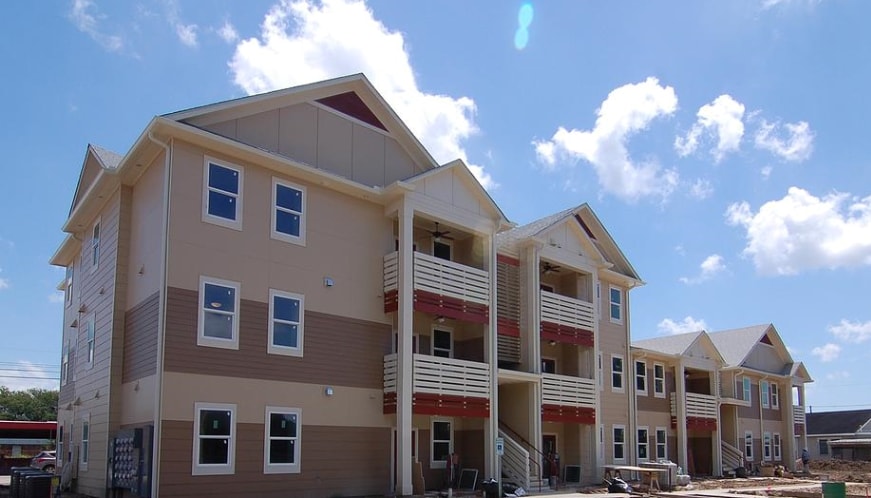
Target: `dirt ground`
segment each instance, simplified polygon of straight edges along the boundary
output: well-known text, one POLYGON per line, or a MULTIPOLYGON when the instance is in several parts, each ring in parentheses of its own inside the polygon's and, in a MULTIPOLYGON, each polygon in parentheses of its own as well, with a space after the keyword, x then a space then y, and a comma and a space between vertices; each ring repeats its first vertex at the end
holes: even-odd
MULTIPOLYGON (((746 488, 765 488, 764 491, 752 493, 768 496, 801 496, 793 486, 807 480, 826 481, 838 481, 847 483, 847 495, 860 496, 866 496, 871 488, 871 462, 857 462, 836 460, 810 462, 810 475, 799 474, 793 477, 761 477, 718 479, 697 479, 692 482, 692 489, 702 490, 724 488, 722 489, 740 490, 746 488), (790 491, 777 491, 779 486, 790 486, 790 491)), ((807 491, 815 496, 819 496, 819 486, 810 486, 807 491)))

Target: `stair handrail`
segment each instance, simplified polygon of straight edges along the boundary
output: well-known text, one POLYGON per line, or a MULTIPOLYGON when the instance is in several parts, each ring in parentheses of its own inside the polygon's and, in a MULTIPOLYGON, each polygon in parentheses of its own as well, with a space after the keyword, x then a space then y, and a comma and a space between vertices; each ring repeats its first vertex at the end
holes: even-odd
POLYGON ((531 453, 529 458, 530 464, 537 468, 537 475, 539 484, 538 489, 539 493, 541 490, 541 480, 543 477, 543 471, 541 463, 545 456, 539 449, 527 440, 515 430, 506 423, 500 420, 499 423, 499 428, 508 434, 513 438, 520 441, 523 445, 527 447, 527 451, 531 453), (533 458, 532 453, 536 453, 536 458, 533 458))

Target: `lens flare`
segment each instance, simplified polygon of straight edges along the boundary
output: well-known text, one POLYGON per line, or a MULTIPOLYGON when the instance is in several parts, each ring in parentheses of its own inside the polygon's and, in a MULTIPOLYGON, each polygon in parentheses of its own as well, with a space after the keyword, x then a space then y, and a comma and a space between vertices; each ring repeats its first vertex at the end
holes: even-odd
POLYGON ((518 28, 515 34, 514 40, 515 48, 519 50, 523 50, 527 46, 529 38, 529 33, 527 29, 523 28, 518 28))
POLYGON ((534 17, 534 10, 532 4, 527 2, 521 5, 518 14, 518 22, 519 26, 515 33, 514 40, 515 48, 518 50, 523 50, 527 45, 529 41, 529 29, 534 17))

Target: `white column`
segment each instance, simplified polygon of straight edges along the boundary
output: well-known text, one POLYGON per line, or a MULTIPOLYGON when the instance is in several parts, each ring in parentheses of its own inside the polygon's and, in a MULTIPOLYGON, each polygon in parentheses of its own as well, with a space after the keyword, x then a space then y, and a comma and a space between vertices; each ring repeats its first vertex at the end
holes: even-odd
POLYGON ((490 233, 485 243, 485 248, 488 259, 485 268, 488 272, 490 289, 489 310, 489 322, 485 329, 485 360, 490 368, 490 410, 489 417, 485 426, 484 454, 485 458, 485 477, 494 476, 501 480, 500 458, 496 455, 495 440, 498 436, 498 421, 499 417, 498 394, 498 378, 497 313, 497 258, 494 232, 490 233))
MULTIPOLYGON (((719 402, 718 402, 716 412, 716 430, 712 432, 713 458, 713 470, 715 476, 722 477, 723 466, 722 459, 722 448, 721 439, 724 432, 722 427, 722 423, 719 402)), ((711 374, 712 384, 711 391, 718 401, 721 393, 721 382, 718 367, 715 367, 711 374)))
POLYGON ((412 415, 413 326, 413 209, 405 199, 398 213, 399 250, 398 305, 397 385, 396 389, 397 395, 396 422, 397 436, 396 452, 397 466, 396 494, 402 496, 411 496, 413 491, 412 472, 412 430, 413 426, 412 415))
POLYGON ((688 470, 688 454, 687 449, 688 443, 687 432, 685 370, 683 363, 681 361, 675 369, 675 386, 676 384, 675 400, 677 423, 676 421, 677 442, 678 464, 687 474, 688 470))

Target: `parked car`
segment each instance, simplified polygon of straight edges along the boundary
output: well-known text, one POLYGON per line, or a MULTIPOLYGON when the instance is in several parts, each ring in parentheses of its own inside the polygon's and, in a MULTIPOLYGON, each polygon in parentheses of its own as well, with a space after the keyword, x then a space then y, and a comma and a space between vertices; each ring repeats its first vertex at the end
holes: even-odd
POLYGON ((31 467, 39 469, 49 473, 53 473, 56 466, 56 452, 52 450, 53 451, 42 451, 33 458, 31 459, 30 466, 31 467))

